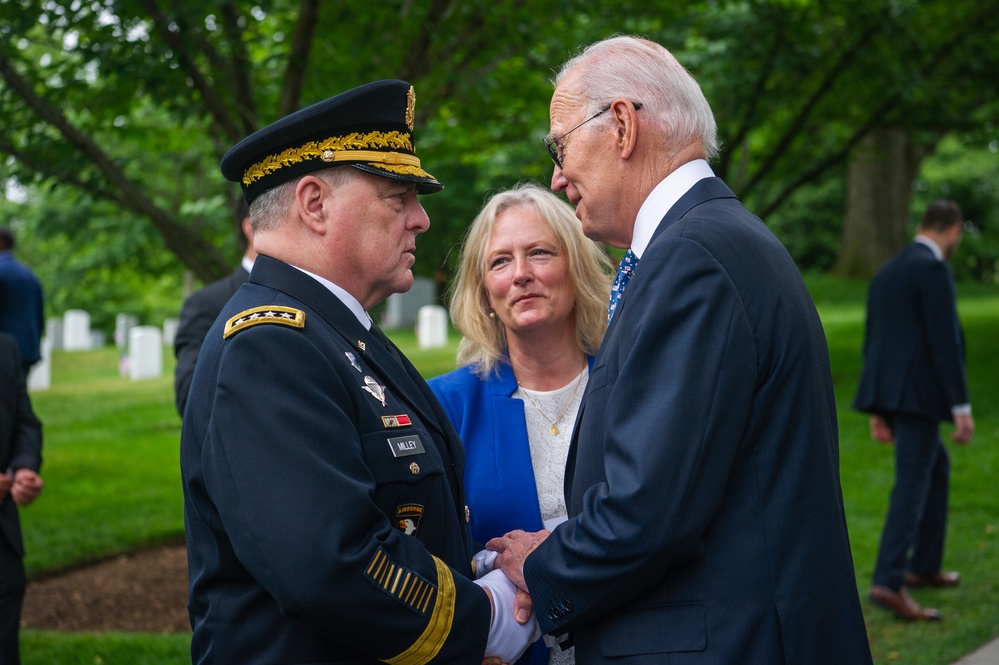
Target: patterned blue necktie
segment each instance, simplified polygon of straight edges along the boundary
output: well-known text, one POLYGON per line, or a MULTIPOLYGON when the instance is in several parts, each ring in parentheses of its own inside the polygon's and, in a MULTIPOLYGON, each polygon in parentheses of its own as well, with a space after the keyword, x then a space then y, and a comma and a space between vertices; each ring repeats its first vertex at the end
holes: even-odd
POLYGON ((608 323, 610 322, 615 312, 618 303, 633 272, 639 260, 637 256, 629 249, 624 256, 619 266, 618 271, 611 289, 608 310, 608 323))

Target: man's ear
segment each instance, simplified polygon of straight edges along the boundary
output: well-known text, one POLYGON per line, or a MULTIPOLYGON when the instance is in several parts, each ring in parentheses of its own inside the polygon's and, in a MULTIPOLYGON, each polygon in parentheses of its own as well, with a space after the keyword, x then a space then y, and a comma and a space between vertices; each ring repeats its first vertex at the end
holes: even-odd
POLYGON ((320 179, 310 175, 300 178, 295 190, 295 200, 300 218, 310 230, 323 235, 326 231, 326 212, 324 208, 324 202, 329 193, 329 187, 320 179))
POLYGON ((615 125, 620 155, 623 159, 629 158, 635 149, 637 143, 638 125, 638 111, 634 104, 623 98, 619 98, 611 104, 610 113, 615 125))

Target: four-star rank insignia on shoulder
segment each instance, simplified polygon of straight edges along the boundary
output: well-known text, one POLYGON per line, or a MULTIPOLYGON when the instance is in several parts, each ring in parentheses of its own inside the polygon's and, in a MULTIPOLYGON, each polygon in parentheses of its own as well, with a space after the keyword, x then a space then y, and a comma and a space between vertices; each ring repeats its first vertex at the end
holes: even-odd
POLYGON ((303 310, 282 306, 262 306, 246 310, 237 315, 230 318, 226 323, 222 338, 227 339, 242 330, 259 324, 272 323, 297 328, 303 328, 305 324, 305 314, 303 310))

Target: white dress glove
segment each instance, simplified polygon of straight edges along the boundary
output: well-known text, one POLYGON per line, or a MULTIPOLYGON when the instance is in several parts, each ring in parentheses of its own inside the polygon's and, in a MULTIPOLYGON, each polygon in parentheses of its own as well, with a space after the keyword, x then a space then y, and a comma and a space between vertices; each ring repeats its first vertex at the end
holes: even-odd
POLYGON ((493 570, 495 561, 499 553, 493 550, 482 549, 473 556, 475 575, 476 579, 480 579, 493 570))
POLYGON ((484 657, 498 657, 505 663, 514 663, 541 634, 539 625, 533 612, 526 624, 519 624, 515 619, 513 607, 517 592, 517 588, 501 570, 494 570, 474 582, 482 587, 488 588, 492 595, 493 605, 493 614, 484 657))

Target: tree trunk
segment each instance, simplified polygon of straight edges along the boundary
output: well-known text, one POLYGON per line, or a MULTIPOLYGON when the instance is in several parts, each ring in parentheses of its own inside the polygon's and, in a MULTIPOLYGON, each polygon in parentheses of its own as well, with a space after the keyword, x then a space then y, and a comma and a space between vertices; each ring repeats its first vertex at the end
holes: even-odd
POLYGON ((882 263, 907 242, 906 222, 911 204, 912 184, 920 161, 907 133, 901 129, 881 128, 873 131, 860 141, 850 155, 842 243, 833 273, 853 277, 872 277, 882 263))

